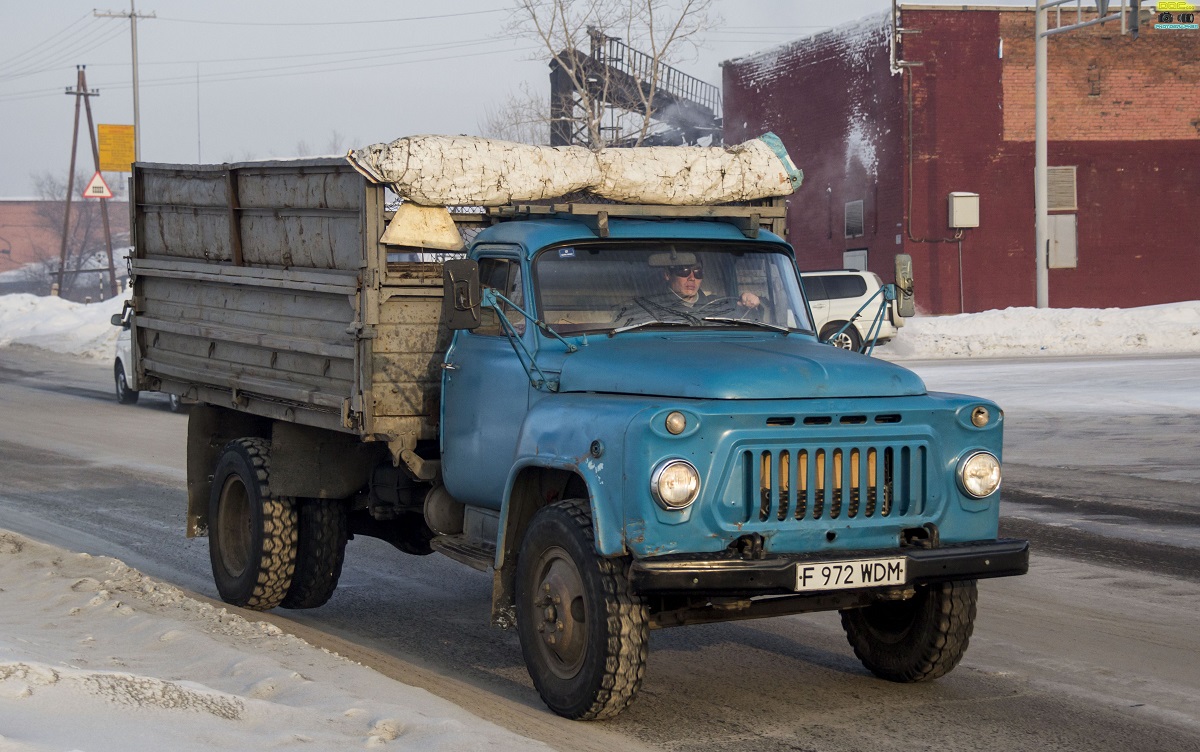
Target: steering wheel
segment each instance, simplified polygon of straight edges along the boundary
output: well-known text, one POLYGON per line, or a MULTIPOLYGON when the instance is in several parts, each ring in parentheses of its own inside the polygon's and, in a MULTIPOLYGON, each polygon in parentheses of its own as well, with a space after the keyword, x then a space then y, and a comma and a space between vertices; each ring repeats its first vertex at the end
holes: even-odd
MULTIPOLYGON (((703 314, 719 307, 729 307, 731 313, 735 313, 738 308, 742 306, 740 297, 726 296, 721 296, 713 299, 696 308, 692 309, 694 314, 703 314)), ((759 306, 746 306, 741 314, 733 317, 740 320, 747 318, 752 312, 762 309, 763 305, 760 299, 759 306)))

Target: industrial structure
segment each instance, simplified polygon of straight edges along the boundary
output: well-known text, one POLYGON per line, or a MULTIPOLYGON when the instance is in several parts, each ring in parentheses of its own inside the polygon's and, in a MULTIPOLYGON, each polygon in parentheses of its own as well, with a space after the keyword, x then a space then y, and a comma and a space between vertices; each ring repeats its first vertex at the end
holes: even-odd
MULTIPOLYGON (((967 312, 1035 304, 1034 151, 1034 13, 1032 8, 903 5, 900 9, 723 64, 726 139, 736 142, 769 130, 779 135, 807 178, 789 208, 789 240, 796 245, 803 269, 865 267, 890 280, 895 254, 912 255, 918 307, 929 313, 967 312)), ((1049 40, 1049 164, 1050 190, 1049 305, 1053 307, 1129 307, 1194 299, 1200 286, 1200 213, 1193 208, 1200 186, 1200 32, 1157 27, 1158 15, 1147 15, 1136 40, 1115 25, 1095 26, 1049 40)))
POLYGON ((688 145, 706 141, 717 145, 721 143, 721 93, 718 87, 686 74, 654 57, 631 47, 619 38, 607 35, 595 27, 588 27, 589 52, 571 48, 562 51, 550 62, 550 146, 561 146, 577 144, 595 148, 614 146, 688 145), (652 121, 648 135, 636 144, 619 124, 626 113, 652 121), (595 130, 588 127, 591 121, 600 124, 595 130))

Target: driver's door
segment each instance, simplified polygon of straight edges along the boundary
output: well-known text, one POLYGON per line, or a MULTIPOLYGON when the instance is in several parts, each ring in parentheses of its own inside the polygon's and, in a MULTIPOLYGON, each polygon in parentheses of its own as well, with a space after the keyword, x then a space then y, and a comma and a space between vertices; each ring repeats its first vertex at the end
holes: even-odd
MULTIPOLYGON (((500 315, 505 317, 532 351, 536 346, 536 331, 527 325, 521 314, 502 304, 500 309, 484 308, 481 313, 482 323, 476 330, 457 331, 443 363, 441 439, 443 481, 450 494, 463 503, 497 509, 501 506, 508 474, 513 465, 516 447, 529 404, 531 388, 529 378, 500 321, 500 315)), ((487 251, 479 259, 481 285, 492 288, 522 307, 527 299, 521 262, 515 250, 499 247, 487 251)))

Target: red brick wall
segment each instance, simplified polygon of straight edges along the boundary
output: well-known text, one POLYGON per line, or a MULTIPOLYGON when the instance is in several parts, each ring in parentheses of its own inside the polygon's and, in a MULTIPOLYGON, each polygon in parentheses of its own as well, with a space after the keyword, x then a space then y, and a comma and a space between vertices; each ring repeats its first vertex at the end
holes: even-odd
POLYGON ((723 69, 726 142, 735 143, 771 130, 782 138, 796 164, 804 170, 805 180, 789 204, 789 239, 796 247, 801 269, 841 268, 844 250, 867 248, 870 268, 891 281, 901 197, 901 139, 900 78, 890 72, 885 15, 873 16, 849 29, 836 30, 771 51, 727 63, 723 69), (864 201, 864 236, 845 238, 845 203, 857 200, 864 201))
MULTIPOLYGON (((865 189, 871 268, 890 280, 891 257, 899 248, 913 256, 919 307, 938 314, 967 311, 1035 304, 1033 162, 1033 16, 1031 11, 904 10, 901 26, 922 32, 902 37, 901 58, 923 64, 898 77, 890 75, 886 33, 869 39, 875 50, 836 42, 847 34, 837 31, 793 44, 779 53, 734 61, 725 67, 725 115, 731 142, 763 125, 775 128, 806 172, 805 186, 794 196, 790 228, 804 268, 839 265, 841 251, 855 245, 841 237, 841 204, 863 192, 862 181, 873 177, 831 157, 846 153, 848 126, 860 113, 871 121, 858 129, 872 134, 878 157, 874 189, 865 189), (916 242, 951 238, 946 199, 951 190, 980 193, 980 227, 963 231, 961 288, 958 242, 916 242), (834 206, 833 238, 828 233, 828 210, 820 195, 828 185, 834 206), (908 83, 912 93, 911 154, 909 150, 908 83), (865 100, 858 93, 866 86, 873 94, 865 100)), ((1050 39, 1050 165, 1077 165, 1078 269, 1050 269, 1050 305, 1058 307, 1134 306, 1200 298, 1200 213, 1194 210, 1200 188, 1200 33, 1145 30, 1137 42, 1120 36, 1115 27, 1071 32, 1050 39)))
MULTIPOLYGON (((1105 141, 1200 140, 1200 32, 1144 30, 1137 40, 1119 34, 1119 26, 1111 24, 1077 30, 1048 38, 1048 55, 1048 134, 1051 141, 1105 141)), ((1034 137, 1034 19, 1032 13, 999 13, 999 34, 1005 38, 1005 62, 1003 74, 1004 139, 1031 142, 1034 137)), ((1064 23, 1075 20, 1074 12, 1064 15, 1064 23)))

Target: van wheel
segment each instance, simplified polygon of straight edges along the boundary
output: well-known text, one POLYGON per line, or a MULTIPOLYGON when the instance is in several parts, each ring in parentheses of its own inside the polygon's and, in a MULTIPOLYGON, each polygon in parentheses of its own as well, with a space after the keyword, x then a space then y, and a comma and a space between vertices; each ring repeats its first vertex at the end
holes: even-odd
POLYGON ((967 649, 976 613, 977 595, 976 580, 940 583, 918 587, 914 597, 904 601, 882 602, 861 608, 842 610, 841 616, 842 625, 855 654, 866 668, 882 679, 904 683, 926 681, 945 675, 957 665, 967 649))
POLYGON ((114 366, 115 391, 117 400, 121 404, 133 404, 137 402, 139 397, 139 392, 134 390, 130 389, 126 379, 122 363, 118 360, 114 366))
POLYGON ((242 437, 227 444, 222 451, 214 473, 209 505, 210 558, 216 586, 222 599, 228 603, 256 610, 267 610, 279 605, 288 593, 294 573, 297 548, 297 516, 293 499, 285 497, 272 497, 270 490, 270 442, 264 439, 242 437))
POLYGON ((820 336, 821 340, 842 349, 857 351, 861 348, 861 338, 856 327, 852 324, 846 327, 845 331, 839 333, 839 329, 847 322, 835 322, 826 325, 822 330, 820 336))
POLYGON ((324 605, 334 593, 340 577, 348 535, 346 505, 340 501, 311 498, 297 499, 298 542, 295 569, 290 587, 281 605, 286 608, 299 609, 314 608, 324 605))
POLYGON ((516 597, 518 629, 523 655, 534 684, 546 705, 557 714, 573 720, 594 720, 614 717, 631 703, 642 682, 648 650, 648 609, 643 599, 632 592, 627 574, 629 559, 602 558, 596 554, 593 530, 587 501, 576 499, 545 506, 534 515, 521 546, 517 567, 516 597))

